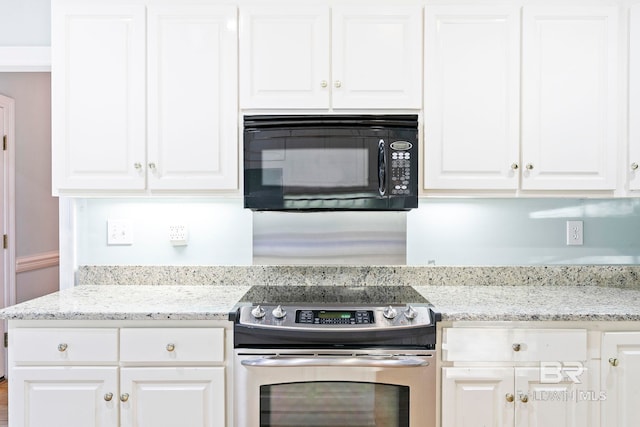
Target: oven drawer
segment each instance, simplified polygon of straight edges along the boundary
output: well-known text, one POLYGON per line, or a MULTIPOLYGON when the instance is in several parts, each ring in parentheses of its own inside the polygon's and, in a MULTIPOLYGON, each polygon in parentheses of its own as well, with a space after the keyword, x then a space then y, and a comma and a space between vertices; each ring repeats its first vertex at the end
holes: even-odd
POLYGON ((123 328, 120 333, 120 358, 121 362, 155 363, 162 362, 177 363, 218 363, 224 361, 224 328, 123 328))
POLYGON ((570 361, 583 361, 587 359, 587 329, 510 329, 488 328, 444 328, 443 332, 442 357, 444 361, 453 361, 470 362, 475 361, 500 362, 570 361))
POLYGON ((24 363, 62 364, 71 363, 97 363, 118 362, 118 329, 86 328, 77 329, 71 328, 28 328, 22 329, 18 328, 10 333, 10 345, 14 361, 19 364, 24 363))

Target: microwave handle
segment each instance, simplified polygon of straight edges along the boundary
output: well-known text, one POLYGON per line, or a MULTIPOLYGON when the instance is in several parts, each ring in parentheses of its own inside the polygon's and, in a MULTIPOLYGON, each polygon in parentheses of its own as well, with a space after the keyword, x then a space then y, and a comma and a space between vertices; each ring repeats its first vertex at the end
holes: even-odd
POLYGON ((379 184, 378 188, 380 196, 384 196, 386 192, 386 165, 387 161, 386 156, 385 144, 384 140, 380 139, 378 145, 378 184, 379 184))

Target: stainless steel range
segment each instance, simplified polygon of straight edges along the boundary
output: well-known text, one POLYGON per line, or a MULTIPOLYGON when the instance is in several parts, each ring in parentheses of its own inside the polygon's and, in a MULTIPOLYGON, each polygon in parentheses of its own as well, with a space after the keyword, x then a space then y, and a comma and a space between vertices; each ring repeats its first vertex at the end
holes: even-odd
POLYGON ((337 427, 435 427, 435 354, 437 314, 426 299, 409 286, 374 287, 313 286, 275 287, 254 286, 243 299, 244 303, 229 316, 234 322, 235 370, 235 418, 237 427, 279 427, 292 426, 337 427))

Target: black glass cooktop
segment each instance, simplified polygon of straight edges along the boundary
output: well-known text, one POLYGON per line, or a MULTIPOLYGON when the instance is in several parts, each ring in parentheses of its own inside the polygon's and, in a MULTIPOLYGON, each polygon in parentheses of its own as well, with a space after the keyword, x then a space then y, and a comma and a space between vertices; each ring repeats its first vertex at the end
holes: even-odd
POLYGON ((296 305, 334 304, 375 305, 379 306, 393 304, 430 304, 427 299, 410 286, 312 286, 275 286, 255 285, 241 298, 240 303, 247 303, 269 305, 281 304, 296 305))

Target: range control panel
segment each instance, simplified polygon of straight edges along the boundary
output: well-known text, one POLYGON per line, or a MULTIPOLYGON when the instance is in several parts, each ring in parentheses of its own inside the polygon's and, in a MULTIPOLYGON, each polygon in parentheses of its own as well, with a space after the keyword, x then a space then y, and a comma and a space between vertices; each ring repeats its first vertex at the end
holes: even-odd
POLYGON ((373 311, 365 310, 296 310, 296 323, 309 324, 354 324, 370 324, 375 323, 373 311))

